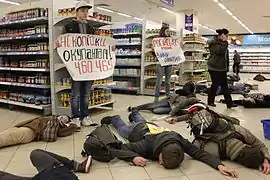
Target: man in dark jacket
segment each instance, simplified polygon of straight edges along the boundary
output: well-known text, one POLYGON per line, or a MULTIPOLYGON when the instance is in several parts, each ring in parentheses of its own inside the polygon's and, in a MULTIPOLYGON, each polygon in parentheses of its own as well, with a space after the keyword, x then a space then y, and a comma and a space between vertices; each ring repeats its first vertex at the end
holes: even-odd
MULTIPOLYGON (((80 128, 82 123, 83 127, 84 126, 96 125, 91 121, 89 114, 88 106, 89 104, 88 96, 92 85, 93 85, 93 81, 72 81, 71 96, 71 108, 73 121, 75 122, 78 128, 80 128)), ((69 23, 65 25, 63 29, 63 33, 71 33, 90 34, 94 34, 94 29, 90 25, 87 20, 88 16, 88 11, 93 7, 84 1, 79 1, 76 6, 75 8, 76 14, 76 19, 74 19, 69 23)))
POLYGON ((87 157, 87 159, 81 163, 71 160, 53 153, 38 149, 32 151, 30 155, 30 159, 33 165, 37 169, 39 173, 36 176, 32 177, 22 177, 0 171, 0 179, 3 180, 78 180, 78 177, 72 172, 76 172, 87 173, 90 171, 90 167, 92 163, 92 158, 91 156, 87 157))
POLYGON ((126 152, 126 157, 121 159, 131 162, 136 165, 142 167, 146 165, 146 160, 143 158, 146 158, 159 161, 159 164, 164 166, 167 169, 171 169, 178 168, 182 162, 184 158, 184 152, 186 153, 195 159, 205 163, 218 170, 225 175, 229 175, 235 177, 237 176, 236 172, 232 169, 224 166, 218 158, 216 158, 203 150, 201 150, 185 139, 179 134, 168 129, 162 128, 152 123, 147 123, 145 119, 137 111, 133 111, 129 117, 130 122, 133 122, 133 125, 127 126, 123 121, 120 116, 105 117, 101 121, 102 124, 112 124, 119 132, 121 136, 128 139, 131 143, 124 144, 123 149, 128 151, 130 155, 129 157, 126 152))
POLYGON ((233 53, 235 53, 233 58, 234 62, 233 67, 233 72, 236 73, 237 76, 239 76, 240 68, 241 58, 239 53, 235 50, 235 52, 233 53))

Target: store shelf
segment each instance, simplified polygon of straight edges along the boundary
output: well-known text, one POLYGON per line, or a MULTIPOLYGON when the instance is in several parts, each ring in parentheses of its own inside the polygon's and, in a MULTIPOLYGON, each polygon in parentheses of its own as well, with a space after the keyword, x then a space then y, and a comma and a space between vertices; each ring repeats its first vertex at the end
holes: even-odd
POLYGON ((149 76, 145 75, 144 78, 144 80, 150 79, 154 79, 158 77, 156 76, 149 76))
MULTIPOLYGON (((95 84, 91 87, 93 88, 104 87, 108 87, 113 86, 117 83, 113 82, 109 82, 111 83, 99 84, 95 84)), ((71 86, 62 86, 56 85, 55 88, 56 93, 66 90, 70 90, 71 88, 71 86)))
POLYGON ((184 62, 206 62, 206 60, 187 60, 184 62))
POLYGON ((44 24, 48 22, 48 18, 46 17, 40 17, 36 18, 33 18, 21 20, 12 21, 8 21, 0 23, 0 28, 4 27, 5 28, 11 27, 13 26, 17 26, 19 25, 20 27, 26 25, 31 25, 44 24))
POLYGON ((49 72, 49 69, 43 68, 19 68, 5 67, 0 67, 0 70, 11 71, 22 71, 31 72, 29 71, 34 72, 49 72))
POLYGON ((132 92, 136 91, 135 92, 140 90, 140 88, 138 87, 117 87, 112 86, 108 87, 111 88, 113 90, 126 91, 134 91, 132 92))
POLYGON ((13 56, 22 55, 47 55, 50 53, 47 51, 42 51, 38 52, 0 52, 0 56, 10 56, 8 55, 12 56, 15 55, 13 56))
POLYGON ((206 80, 199 80, 201 81, 197 81, 197 83, 204 83, 208 81, 206 80))
POLYGON ((128 43, 124 44, 116 44, 116 46, 141 46, 143 44, 139 43, 128 43))
POLYGON ((127 75, 129 74, 123 75, 115 74, 112 76, 117 77, 131 77, 136 78, 140 77, 140 74, 136 75, 127 75))
POLYGON ((199 52, 206 53, 206 51, 205 50, 197 49, 186 49, 188 50, 184 50, 184 52, 199 52))
POLYGON ((24 107, 26 107, 34 109, 42 110, 46 108, 50 108, 51 106, 51 104, 45 105, 38 105, 25 103, 13 101, 10 100, 0 99, 0 103, 3 103, 13 105, 24 107))
POLYGON ((49 38, 49 35, 47 34, 38 34, 34 35, 27 35, 12 37, 0 37, 0 42, 6 41, 19 40, 36 40, 45 39, 49 38))
POLYGON ((114 33, 113 36, 124 36, 137 35, 142 35, 142 33, 140 32, 131 32, 127 33, 114 33))
MULTIPOLYGON (((106 107, 108 108, 105 107, 101 107, 104 106, 109 105, 114 103, 114 101, 109 101, 111 102, 102 103, 97 105, 91 106, 89 106, 88 109, 93 109, 97 108, 102 109, 113 109, 111 108, 106 107)), ((66 107, 58 106, 57 108, 64 110, 70 111, 72 109, 70 107, 66 107)))
POLYGON ((199 72, 205 72, 207 70, 205 69, 198 69, 196 70, 184 70, 184 72, 189 73, 193 73, 196 72, 194 73, 199 72))
POLYGON ((189 43, 198 44, 202 44, 206 45, 206 42, 198 41, 184 41, 184 44, 189 43))
POLYGON ((141 65, 141 63, 139 62, 137 63, 133 63, 119 64, 114 65, 117 67, 140 67, 141 65))
POLYGON ((0 85, 2 85, 14 86, 23 87, 35 88, 42 89, 50 89, 50 85, 45 85, 31 84, 22 83, 12 82, 0 82, 0 85))
POLYGON ((145 62, 144 64, 145 68, 146 66, 155 65, 159 64, 159 62, 145 62))
POLYGON ((141 56, 141 54, 116 54, 116 57, 136 57, 141 56))

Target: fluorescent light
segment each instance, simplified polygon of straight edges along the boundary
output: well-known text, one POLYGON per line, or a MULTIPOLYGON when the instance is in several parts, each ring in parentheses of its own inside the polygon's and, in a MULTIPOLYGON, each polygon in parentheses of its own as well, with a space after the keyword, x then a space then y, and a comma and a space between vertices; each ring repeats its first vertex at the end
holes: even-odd
POLYGON ((232 18, 236 20, 237 22, 238 20, 238 18, 237 17, 233 15, 232 18))
POLYGON ((217 3, 219 7, 220 6, 223 10, 227 10, 227 9, 222 3, 219 2, 217 3))
POLYGON ((229 10, 227 8, 226 12, 231 16, 233 16, 233 13, 229 10))
POLYGON ((7 0, 0 0, 1 3, 5 3, 15 5, 20 5, 20 3, 15 2, 7 0))
POLYGON ((117 14, 125 17, 132 17, 130 15, 118 12, 117 13, 117 14))
POLYGON ((218 3, 218 0, 213 0, 213 2, 218 3))
POLYGON ((141 21, 143 21, 143 19, 142 18, 134 17, 134 19, 141 21))
POLYGON ((166 8, 162 7, 161 9, 164 11, 168 12, 169 13, 174 14, 176 13, 166 8))
POLYGON ((113 13, 115 11, 112 10, 100 7, 97 7, 97 9, 108 12, 113 13))

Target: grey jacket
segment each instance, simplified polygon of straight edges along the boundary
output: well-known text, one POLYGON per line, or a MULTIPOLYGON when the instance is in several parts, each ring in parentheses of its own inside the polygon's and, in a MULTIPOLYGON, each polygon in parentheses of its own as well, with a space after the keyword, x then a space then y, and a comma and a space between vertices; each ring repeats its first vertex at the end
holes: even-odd
POLYGON ((181 110, 183 110, 196 103, 200 102, 200 100, 195 97, 192 97, 180 96, 176 94, 170 94, 166 99, 169 103, 172 109, 170 113, 171 116, 181 115, 181 110))
POLYGON ((208 67, 208 70, 217 71, 228 71, 229 65, 229 57, 228 46, 228 42, 223 42, 216 39, 213 40, 208 42, 209 46, 210 54, 210 56, 207 63, 208 67))
MULTIPOLYGON (((261 141, 255 136, 247 129, 239 125, 234 125, 236 132, 237 132, 242 135, 242 136, 246 142, 246 144, 245 144, 241 141, 237 139, 231 139, 227 141, 226 152, 227 152, 227 156, 230 160, 234 160, 239 154, 242 149, 246 146, 248 145, 255 148, 260 148, 261 151, 266 159, 270 160, 270 155, 268 149, 265 144, 261 141)), ((204 146, 204 150, 218 157, 219 155, 218 144, 217 144, 214 142, 209 142, 204 146)), ((194 144, 195 145, 199 148, 202 142, 198 141, 195 141, 194 144)))

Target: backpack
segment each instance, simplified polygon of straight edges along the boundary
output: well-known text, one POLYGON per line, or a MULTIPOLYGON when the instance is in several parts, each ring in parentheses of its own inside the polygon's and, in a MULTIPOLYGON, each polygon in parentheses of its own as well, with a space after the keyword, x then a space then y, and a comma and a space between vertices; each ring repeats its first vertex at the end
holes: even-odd
POLYGON ((82 155, 83 156, 89 156, 91 155, 93 159, 103 162, 109 162, 116 157, 120 157, 118 155, 113 153, 117 153, 117 149, 121 149, 122 142, 118 140, 116 136, 111 132, 108 126, 108 125, 103 124, 103 125, 97 127, 93 132, 88 135, 86 140, 83 146, 82 155))
POLYGON ((60 123, 59 122, 56 116, 52 116, 51 120, 48 121, 41 135, 41 140, 45 141, 46 142, 55 142, 57 139, 57 135, 59 128, 60 123))
POLYGON ((238 119, 217 113, 215 111, 211 110, 207 107, 207 108, 192 112, 190 115, 189 119, 187 121, 188 124, 191 129, 191 133, 193 134, 195 138, 193 142, 193 144, 196 140, 201 142, 201 149, 203 149, 203 147, 207 142, 212 141, 218 144, 219 148, 219 151, 220 159, 223 160, 227 158, 226 146, 226 142, 231 139, 234 138, 241 140, 243 142, 245 142, 244 138, 240 134, 236 132, 234 126, 235 124, 239 125, 241 123, 238 119))
POLYGON ((256 75, 253 79, 254 80, 262 82, 269 79, 267 79, 267 78, 260 74, 256 75))

